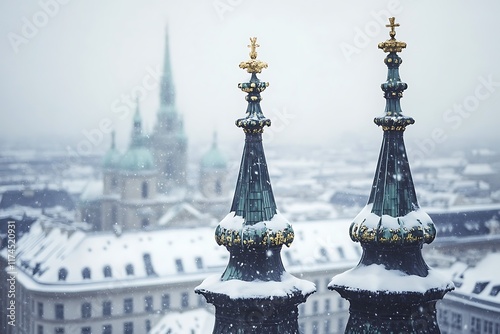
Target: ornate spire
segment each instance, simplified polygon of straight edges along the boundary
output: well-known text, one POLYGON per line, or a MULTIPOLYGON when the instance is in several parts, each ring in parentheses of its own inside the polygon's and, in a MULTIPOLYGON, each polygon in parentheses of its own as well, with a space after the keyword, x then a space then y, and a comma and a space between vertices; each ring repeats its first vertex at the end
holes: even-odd
POLYGON ((216 320, 214 333, 298 333, 297 313, 297 305, 305 301, 308 296, 315 291, 314 284, 296 278, 286 272, 282 262, 280 253, 283 245, 291 246, 294 236, 293 229, 287 220, 278 213, 272 190, 262 143, 263 128, 272 124, 263 114, 260 105, 260 94, 268 85, 257 78, 256 74, 266 67, 265 63, 256 60, 256 38, 251 38, 251 61, 241 63, 240 67, 252 74, 249 82, 239 84, 239 88, 247 94, 246 99, 248 103, 246 117, 237 120, 236 125, 244 130, 246 139, 236 187, 230 213, 220 222, 216 229, 215 236, 217 243, 226 247, 231 255, 226 269, 222 275, 207 278, 195 291, 205 296, 216 308, 216 320), (256 315, 249 319, 248 314, 256 315), (235 295, 232 291, 239 291, 235 295))
POLYGON ((390 39, 379 44, 379 48, 388 53, 384 61, 388 68, 387 81, 381 85, 386 101, 385 115, 374 119, 375 124, 382 127, 384 134, 376 171, 370 196, 367 204, 354 220, 349 231, 352 240, 361 243, 363 254, 359 264, 354 268, 333 278, 328 288, 338 291, 342 297, 350 300, 350 318, 345 333, 385 333, 394 332, 417 333, 439 333, 435 313, 435 303, 447 292, 453 289, 452 283, 441 277, 429 268, 422 257, 421 248, 424 243, 430 243, 435 239, 436 231, 433 223, 428 215, 419 208, 403 139, 403 133, 407 126, 414 123, 413 118, 404 116, 399 101, 408 85, 400 80, 399 67, 402 61, 397 53, 406 47, 406 43, 395 40, 395 27, 400 26, 390 17, 390 39))
POLYGON ((134 114, 133 123, 132 135, 131 140, 131 146, 138 146, 142 145, 142 141, 143 137, 142 132, 142 119, 140 113, 140 108, 139 99, 140 98, 136 97, 136 110, 134 114))
POLYGON ((165 107, 169 106, 172 108, 168 108, 168 111, 175 112, 175 88, 173 82, 172 70, 171 65, 169 43, 169 34, 168 27, 167 25, 165 35, 165 48, 163 70, 163 74, 161 84, 161 102, 161 106, 165 107))

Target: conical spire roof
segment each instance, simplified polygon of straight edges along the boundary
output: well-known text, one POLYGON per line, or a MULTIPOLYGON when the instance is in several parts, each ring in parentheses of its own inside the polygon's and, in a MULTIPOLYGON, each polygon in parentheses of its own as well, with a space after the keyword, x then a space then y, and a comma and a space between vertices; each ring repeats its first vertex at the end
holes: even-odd
POLYGON ((173 75, 171 63, 170 47, 169 34, 168 26, 167 25, 165 35, 165 48, 163 64, 163 72, 161 81, 160 96, 160 112, 169 113, 176 113, 175 88, 173 81, 173 75))
POLYGON ((120 158, 120 169, 128 171, 154 171, 154 162, 153 157, 149 149, 145 145, 145 138, 142 131, 142 120, 140 112, 139 102, 137 98, 136 105, 136 110, 133 119, 133 127, 132 127, 130 143, 129 147, 125 154, 120 158))
POLYGON ((103 167, 106 169, 115 169, 119 167, 119 164, 121 156, 120 152, 116 149, 115 140, 115 131, 112 131, 111 136, 111 144, 110 148, 106 153, 103 159, 103 167))

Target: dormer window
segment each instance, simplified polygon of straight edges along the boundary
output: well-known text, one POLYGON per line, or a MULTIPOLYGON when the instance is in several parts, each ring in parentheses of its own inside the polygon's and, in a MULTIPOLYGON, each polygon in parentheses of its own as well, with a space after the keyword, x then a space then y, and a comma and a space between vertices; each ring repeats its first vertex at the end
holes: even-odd
POLYGON ((110 266, 108 265, 104 267, 103 272, 104 273, 104 277, 112 277, 112 270, 110 266))
POLYGON ((126 274, 127 276, 131 276, 134 275, 134 268, 132 264, 127 264, 126 267, 126 274))
POLYGON ((60 270, 59 268, 58 276, 58 280, 61 281, 65 281, 67 277, 68 273, 67 269, 65 268, 61 268, 60 270))
POLYGON ((85 267, 82 271, 82 278, 85 279, 91 279, 91 272, 89 268, 87 267, 85 267))

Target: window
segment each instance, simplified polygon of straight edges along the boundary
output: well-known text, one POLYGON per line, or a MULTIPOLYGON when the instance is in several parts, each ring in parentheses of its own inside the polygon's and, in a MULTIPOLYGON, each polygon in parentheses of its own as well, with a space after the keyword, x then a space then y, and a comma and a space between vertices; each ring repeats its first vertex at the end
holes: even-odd
POLYGON ((134 268, 132 264, 127 264, 126 268, 126 272, 127 276, 135 275, 134 274, 134 268))
POLYGON ((474 288, 472 292, 472 293, 477 294, 481 293, 486 287, 489 283, 489 281, 487 282, 478 282, 476 283, 474 288))
POLYGON ((65 281, 67 277, 68 273, 67 269, 63 268, 61 268, 60 270, 59 268, 58 276, 58 280, 61 281, 65 281))
POLYGON ((86 302, 82 304, 81 308, 81 312, 82 318, 90 318, 91 316, 91 304, 87 302, 86 302))
POLYGON ((184 292, 181 295, 181 307, 184 309, 188 307, 189 305, 189 297, 188 293, 184 292))
POLYGON ((458 313, 452 312, 451 315, 451 327, 455 329, 462 329, 462 315, 458 313))
POLYGON ((345 327, 344 318, 340 317, 338 321, 338 332, 344 332, 345 327))
POLYGON ((103 271, 104 277, 112 277, 112 270, 110 266, 108 265, 104 267, 103 271))
POLYGON ((314 300, 312 304, 312 311, 313 315, 317 314, 319 309, 319 304, 317 300, 314 300))
POLYGON ((182 273, 184 272, 182 260, 180 259, 176 259, 175 262, 176 268, 178 273, 182 273))
POLYGON ((315 334, 319 334, 319 326, 317 321, 314 321, 312 324, 312 332, 310 333, 315 334))
POLYGON ((55 334, 64 334, 65 332, 64 328, 55 328, 55 334))
POLYGON ((442 323, 446 325, 450 324, 449 323, 448 316, 448 310, 442 310, 441 315, 442 323))
POLYGON ((196 265, 197 269, 203 269, 203 259, 200 257, 196 257, 195 260, 196 265))
POLYGON ((85 279, 90 279, 91 277, 91 272, 89 268, 87 267, 85 267, 82 271, 82 278, 85 279))
POLYGON ((112 305, 111 301, 104 301, 102 305, 103 311, 102 310, 103 316, 110 316, 112 312, 112 305))
POLYGON ((91 327, 82 327, 81 332, 81 334, 91 334, 91 327))
POLYGON ((37 334, 43 334, 43 327, 42 325, 38 325, 37 328, 37 334))
POLYGON ((143 257, 146 273, 149 276, 155 276, 156 274, 153 267, 150 254, 148 253, 147 253, 143 255, 143 257))
POLYGON ((168 310, 170 307, 170 295, 168 294, 163 294, 162 297, 162 310, 168 310))
POLYGON ((142 187, 141 192, 142 198, 148 198, 148 184, 145 180, 142 184, 142 187))
POLYGON ((148 312, 152 312, 153 310, 153 297, 151 296, 146 296, 145 299, 145 311, 148 312))
POLYGON ((124 312, 125 314, 129 314, 133 312, 133 299, 131 298, 128 298, 124 299, 124 312))
POLYGON ((149 225, 149 219, 147 218, 143 218, 141 222, 141 227, 144 229, 148 227, 149 225))
POLYGON ((42 302, 38 302, 37 305, 38 316, 39 318, 43 318, 44 314, 43 304, 42 302))
POLYGON ((330 334, 331 332, 331 321, 328 319, 324 321, 324 333, 326 334, 330 334))
POLYGON ((331 308, 331 303, 330 299, 325 299, 325 313, 326 313, 330 312, 331 308))
POLYGON ((125 322, 124 325, 124 334, 133 334, 133 322, 125 322))
POLYGON ((483 333, 486 334, 493 334, 493 323, 492 321, 484 320, 483 325, 483 333))
POLYGON ((469 333, 476 334, 482 333, 481 332, 481 319, 480 319, 476 317, 472 316, 471 319, 471 332, 469 333))
POLYGON ((62 304, 55 304, 55 319, 62 320, 64 320, 64 305, 62 304))
POLYGON ((102 334, 112 334, 112 325, 108 324, 109 325, 103 325, 103 327, 102 334))
POLYGON ((495 297, 496 296, 497 296, 500 291, 500 285, 497 285, 493 287, 490 292, 490 295, 495 297))
POLYGON ((145 321, 145 326, 146 332, 149 332, 151 329, 151 322, 149 319, 145 321))

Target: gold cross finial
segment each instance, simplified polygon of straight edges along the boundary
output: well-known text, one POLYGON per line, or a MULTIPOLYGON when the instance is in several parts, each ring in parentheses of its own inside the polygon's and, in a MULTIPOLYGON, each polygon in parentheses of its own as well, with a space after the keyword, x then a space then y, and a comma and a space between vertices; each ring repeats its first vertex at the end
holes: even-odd
POLYGON ((256 60, 257 56, 256 48, 261 46, 257 43, 257 37, 250 37, 250 40, 251 44, 247 46, 251 49, 249 54, 251 59, 247 61, 239 63, 239 67, 243 69, 246 69, 248 73, 261 73, 262 69, 268 67, 267 63, 263 62, 259 60, 256 60))
POLYGON ((390 33, 389 33, 391 38, 394 38, 396 34, 395 27, 399 27, 400 25, 399 23, 395 23, 395 17, 390 17, 389 20, 390 24, 389 24, 385 26, 391 28, 390 33))
POLYGON ((260 47, 260 45, 256 43, 257 37, 250 37, 251 44, 247 46, 251 49, 249 50, 251 50, 249 54, 251 59, 256 59, 257 57, 256 47, 260 47))
POLYGON ((400 52, 403 50, 402 49, 406 48, 406 43, 404 42, 398 41, 394 38, 396 34, 395 27, 399 27, 401 25, 399 23, 395 23, 395 18, 390 16, 389 20, 389 24, 385 26, 391 29, 389 33, 391 38, 388 40, 384 42, 378 44, 378 48, 382 49, 385 52, 400 52))

